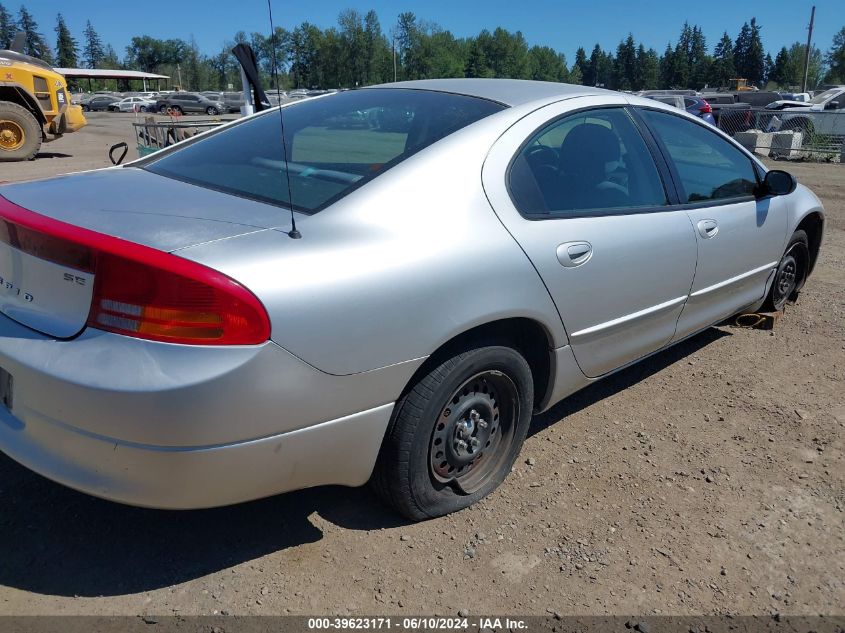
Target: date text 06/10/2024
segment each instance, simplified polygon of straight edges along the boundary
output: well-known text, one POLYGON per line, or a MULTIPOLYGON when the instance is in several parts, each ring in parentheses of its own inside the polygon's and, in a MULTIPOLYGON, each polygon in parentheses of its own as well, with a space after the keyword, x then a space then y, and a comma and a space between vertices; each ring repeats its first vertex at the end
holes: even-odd
POLYGON ((307 626, 309 630, 350 630, 354 629, 367 630, 458 630, 475 629, 479 630, 488 629, 523 630, 528 628, 525 620, 493 617, 483 617, 474 622, 464 617, 457 618, 437 617, 405 617, 400 620, 387 617, 344 617, 338 618, 320 617, 308 619, 307 626))

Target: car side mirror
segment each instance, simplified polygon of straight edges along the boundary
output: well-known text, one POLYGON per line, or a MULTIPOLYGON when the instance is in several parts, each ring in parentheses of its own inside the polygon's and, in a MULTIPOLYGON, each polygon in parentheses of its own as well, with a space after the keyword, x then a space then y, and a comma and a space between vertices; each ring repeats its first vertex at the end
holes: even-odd
POLYGON ((787 195, 793 192, 797 186, 797 179, 791 174, 782 170, 771 170, 766 173, 761 188, 761 197, 766 196, 774 196, 787 195))

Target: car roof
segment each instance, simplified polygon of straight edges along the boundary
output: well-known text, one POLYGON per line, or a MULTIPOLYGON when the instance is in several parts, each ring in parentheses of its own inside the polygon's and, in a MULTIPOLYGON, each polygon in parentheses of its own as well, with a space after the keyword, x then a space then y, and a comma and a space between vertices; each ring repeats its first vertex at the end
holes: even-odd
POLYGON ((476 97, 494 101, 510 106, 515 106, 538 101, 547 101, 554 97, 567 98, 580 96, 609 94, 613 92, 599 88, 552 82, 510 79, 460 78, 456 79, 435 79, 398 82, 371 86, 364 89, 373 89, 396 88, 437 91, 476 97))

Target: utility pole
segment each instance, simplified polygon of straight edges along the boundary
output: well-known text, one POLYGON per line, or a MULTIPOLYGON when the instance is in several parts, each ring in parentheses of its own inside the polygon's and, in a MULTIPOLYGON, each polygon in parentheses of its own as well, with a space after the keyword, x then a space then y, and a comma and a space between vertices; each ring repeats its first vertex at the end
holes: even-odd
POLYGON ((397 63, 396 59, 395 34, 392 34, 392 47, 393 69, 393 82, 397 82, 397 63))
POLYGON ((179 84, 179 88, 180 90, 184 90, 184 86, 182 85, 182 81, 180 64, 178 62, 177 65, 177 71, 179 84))
POLYGON ((802 88, 802 93, 807 91, 809 64, 811 52, 811 48, 812 36, 814 24, 815 6, 812 6, 810 20, 808 30, 807 47, 806 45, 804 68, 802 88))

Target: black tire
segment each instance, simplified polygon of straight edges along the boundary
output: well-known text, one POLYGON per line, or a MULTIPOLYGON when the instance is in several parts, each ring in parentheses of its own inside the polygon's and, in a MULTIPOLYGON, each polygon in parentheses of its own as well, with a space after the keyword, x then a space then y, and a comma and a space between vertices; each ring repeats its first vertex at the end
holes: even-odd
POLYGON ((534 395, 531 370, 523 356, 506 344, 487 342, 458 350, 449 358, 438 364, 412 384, 397 404, 382 445, 371 481, 372 488, 382 500, 405 517, 417 521, 444 515, 470 506, 494 490, 507 476, 521 448, 531 421, 534 395))
POLYGON ((168 108, 168 106, 166 105, 161 105, 158 110, 160 114, 167 114, 168 108))
POLYGON ((0 105, 0 162, 24 161, 33 159, 39 151, 42 141, 42 129, 38 121, 29 110, 15 103, 3 101, 0 105))
POLYGON ((175 114, 178 115, 182 115, 183 111, 181 107, 179 106, 173 106, 169 109, 175 114))
POLYGON ((809 268, 809 244, 807 234, 802 230, 798 230, 792 236, 777 268, 764 308, 770 311, 778 311, 783 309, 787 302, 795 302, 806 280, 809 268))
POLYGON ((206 110, 206 114, 210 116, 215 116, 219 115, 219 111, 217 108, 209 106, 206 110))

